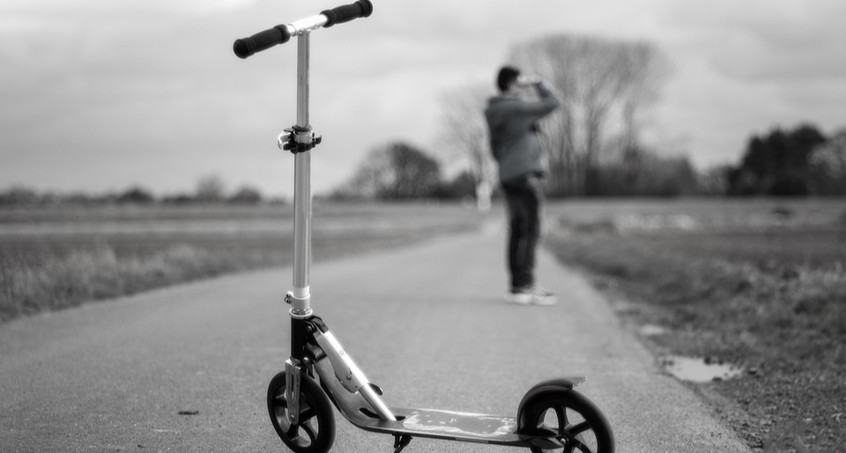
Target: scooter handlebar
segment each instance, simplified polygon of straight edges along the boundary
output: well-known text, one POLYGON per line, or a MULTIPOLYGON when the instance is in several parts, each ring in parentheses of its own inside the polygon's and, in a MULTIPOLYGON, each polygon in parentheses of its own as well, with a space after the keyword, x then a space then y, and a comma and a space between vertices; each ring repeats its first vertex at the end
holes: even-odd
POLYGON ((371 16, 373 9, 373 4, 368 0, 359 0, 354 3, 337 7, 320 13, 327 18, 327 22, 323 27, 330 27, 333 25, 348 22, 357 18, 365 18, 371 16))
POLYGON ((286 42, 290 40, 291 35, 286 25, 278 25, 274 27, 263 31, 249 37, 236 40, 233 45, 233 51, 238 57, 244 59, 256 53, 286 42))
POLYGON ((323 11, 319 15, 286 25, 279 25, 248 37, 236 40, 233 45, 233 51, 240 58, 244 59, 256 53, 270 48, 276 45, 288 42, 292 36, 298 35, 316 28, 327 27, 337 24, 348 22, 358 18, 368 17, 372 14, 373 6, 370 0, 359 0, 351 4, 339 6, 335 8, 323 11))

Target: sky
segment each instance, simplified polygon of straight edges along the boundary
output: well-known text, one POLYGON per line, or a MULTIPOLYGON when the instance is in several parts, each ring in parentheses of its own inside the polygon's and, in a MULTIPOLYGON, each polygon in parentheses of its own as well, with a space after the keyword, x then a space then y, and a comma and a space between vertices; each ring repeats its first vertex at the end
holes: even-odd
MULTIPOLYGON (((738 161, 749 138, 777 127, 789 128, 812 122, 828 135, 846 127, 846 26, 846 3, 841 0, 520 0, 375 0, 372 17, 313 32, 311 38, 311 124, 324 141, 312 154, 312 185, 315 193, 327 192, 350 177, 370 149, 400 139, 439 155, 442 99, 446 92, 479 83, 491 86, 512 45, 551 34, 566 33, 651 42, 668 56, 671 68, 657 102, 646 115, 646 135, 659 152, 686 154, 698 169, 738 161)), ((278 24, 288 23, 351 0, 3 0, 0 4, 0 191, 18 185, 46 191, 103 193, 141 186, 159 195, 193 191, 200 177, 218 175, 231 191, 246 184, 270 195, 290 196, 293 184, 293 156, 276 148, 276 135, 296 122, 296 46, 293 41, 242 61, 232 54, 232 41, 278 24)))

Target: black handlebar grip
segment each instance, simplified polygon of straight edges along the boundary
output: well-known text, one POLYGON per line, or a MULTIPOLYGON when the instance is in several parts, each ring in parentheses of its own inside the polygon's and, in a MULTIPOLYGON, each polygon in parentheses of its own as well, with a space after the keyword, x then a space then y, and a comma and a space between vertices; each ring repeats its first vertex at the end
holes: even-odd
POLYGON ((324 27, 330 27, 333 25, 347 22, 360 17, 369 17, 373 10, 373 4, 368 0, 359 0, 354 3, 337 7, 320 13, 326 17, 327 21, 324 27))
POLYGON ((236 40, 233 46, 234 53, 240 58, 244 59, 256 53, 267 49, 279 44, 289 41, 291 37, 290 33, 285 25, 278 25, 270 29, 258 33, 250 37, 236 40))

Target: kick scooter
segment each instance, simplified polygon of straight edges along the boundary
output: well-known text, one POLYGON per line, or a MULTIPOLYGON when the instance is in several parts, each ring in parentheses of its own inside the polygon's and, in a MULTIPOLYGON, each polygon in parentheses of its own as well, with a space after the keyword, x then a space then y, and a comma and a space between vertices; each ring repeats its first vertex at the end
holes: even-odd
POLYGON ((373 7, 369 0, 360 0, 288 24, 280 25, 235 42, 233 48, 238 57, 245 58, 296 37, 298 42, 297 90, 297 123, 278 137, 278 146, 295 154, 293 290, 286 295, 291 321, 291 355, 282 371, 272 378, 267 391, 267 405, 272 425, 284 444, 296 453, 323 453, 331 450, 335 435, 334 407, 354 426, 372 432, 387 434, 394 436, 394 453, 400 453, 414 437, 439 439, 529 448, 534 453, 548 451, 591 453, 614 453, 614 443, 612 431, 605 417, 591 401, 573 389, 585 380, 580 377, 551 379, 537 384, 526 393, 519 404, 515 417, 426 409, 391 408, 384 402, 382 389, 370 382, 323 320, 314 314, 310 302, 309 272, 311 252, 311 236, 312 200, 310 182, 310 151, 322 141, 313 131, 309 121, 309 88, 310 32, 371 15, 373 7))

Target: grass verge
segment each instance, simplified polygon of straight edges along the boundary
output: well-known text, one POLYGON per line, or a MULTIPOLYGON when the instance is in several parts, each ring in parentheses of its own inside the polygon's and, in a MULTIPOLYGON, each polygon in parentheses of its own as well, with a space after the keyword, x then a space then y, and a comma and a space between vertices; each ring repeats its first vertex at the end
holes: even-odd
POLYGON ((598 286, 618 300, 618 308, 635 326, 656 325, 664 327, 663 334, 643 338, 657 355, 674 354, 712 358, 744 366, 746 372, 741 378, 689 385, 714 402, 716 410, 750 447, 770 452, 835 452, 846 444, 846 303, 846 275, 840 266, 825 268, 723 260, 718 256, 693 255, 672 244, 696 243, 697 236, 665 238, 658 235, 622 235, 607 231, 588 233, 558 231, 547 239, 547 245, 561 261, 586 271, 593 276, 598 286))
POLYGON ((86 302, 119 297, 169 285, 251 268, 257 263, 243 257, 222 256, 187 245, 176 245, 143 258, 135 257, 119 258, 111 246, 100 245, 94 249, 74 251, 65 257, 46 261, 43 265, 10 267, 0 274, 0 322, 20 316, 73 307, 86 302))
MULTIPOLYGON (((223 207, 178 210, 150 207, 129 210, 99 209, 82 213, 67 209, 18 212, 0 212, 0 226, 8 229, 46 231, 38 234, 0 234, 0 323, 22 316, 72 307, 93 301, 111 299, 170 285, 237 272, 290 264, 292 260, 292 233, 284 227, 290 224, 290 215, 281 209, 263 207, 230 209, 223 207)), ((459 206, 434 206, 320 205, 316 216, 320 226, 313 234, 312 258, 317 261, 415 243, 438 235, 472 229, 479 225, 479 214, 459 206)))

